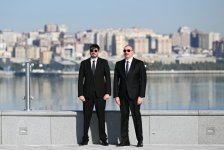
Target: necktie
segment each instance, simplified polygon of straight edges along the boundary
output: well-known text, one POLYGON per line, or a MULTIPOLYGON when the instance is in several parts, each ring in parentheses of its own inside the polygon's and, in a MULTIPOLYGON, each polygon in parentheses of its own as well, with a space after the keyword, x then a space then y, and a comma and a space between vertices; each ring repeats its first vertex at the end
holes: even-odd
POLYGON ((95 72, 95 60, 93 60, 92 63, 92 67, 91 68, 94 75, 95 72))
POLYGON ((129 61, 126 61, 126 65, 125 72, 127 76, 128 73, 129 65, 129 61))

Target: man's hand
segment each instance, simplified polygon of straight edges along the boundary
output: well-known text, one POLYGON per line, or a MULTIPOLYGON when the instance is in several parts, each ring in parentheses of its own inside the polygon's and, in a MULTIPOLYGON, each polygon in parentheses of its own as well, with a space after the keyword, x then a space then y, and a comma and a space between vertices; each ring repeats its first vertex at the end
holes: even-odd
POLYGON ((143 98, 142 97, 138 97, 137 104, 137 105, 141 105, 143 102, 143 98))
POLYGON ((79 96, 79 99, 83 102, 85 102, 85 97, 83 96, 79 96))
POLYGON ((117 105, 121 106, 120 105, 120 98, 118 97, 115 98, 117 105))
POLYGON ((110 96, 108 95, 110 94, 105 94, 103 98, 104 100, 108 100, 110 96))

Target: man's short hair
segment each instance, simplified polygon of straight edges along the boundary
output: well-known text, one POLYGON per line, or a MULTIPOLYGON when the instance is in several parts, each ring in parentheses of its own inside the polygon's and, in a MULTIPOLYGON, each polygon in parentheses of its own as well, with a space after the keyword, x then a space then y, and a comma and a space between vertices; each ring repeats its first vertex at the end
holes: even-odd
POLYGON ((99 51, 100 49, 99 45, 95 44, 93 44, 90 46, 90 50, 97 48, 99 51))

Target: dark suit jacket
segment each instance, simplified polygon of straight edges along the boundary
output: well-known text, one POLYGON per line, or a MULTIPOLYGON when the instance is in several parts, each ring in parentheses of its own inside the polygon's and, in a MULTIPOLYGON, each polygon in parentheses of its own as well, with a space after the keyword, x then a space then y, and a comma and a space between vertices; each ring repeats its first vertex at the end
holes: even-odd
POLYGON ((79 71, 78 84, 78 97, 82 95, 86 98, 89 98, 94 90, 96 93, 97 97, 101 98, 106 94, 111 94, 111 88, 110 69, 107 60, 103 59, 98 57, 96 67, 95 73, 94 76, 91 69, 91 65, 90 58, 83 61, 81 63, 79 71))
POLYGON ((133 58, 133 59, 128 73, 126 77, 125 70, 125 59, 120 61, 116 63, 115 67, 114 76, 114 85, 113 87, 114 97, 123 97, 127 89, 128 96, 132 99, 137 99, 137 97, 145 97, 146 81, 147 83, 146 74, 146 70, 143 61, 133 58))

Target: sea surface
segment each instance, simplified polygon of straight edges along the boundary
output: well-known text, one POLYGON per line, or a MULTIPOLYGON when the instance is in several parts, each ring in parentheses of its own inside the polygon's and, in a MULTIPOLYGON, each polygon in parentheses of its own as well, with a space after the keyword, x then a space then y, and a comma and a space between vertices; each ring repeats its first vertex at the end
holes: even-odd
MULTIPOLYGON (((147 73, 147 82, 146 95, 144 99, 144 102, 141 107, 142 110, 224 110, 224 74, 216 73, 189 73, 185 74, 183 73, 179 74, 165 73, 147 73)), ((30 83, 30 95, 35 98, 31 101, 31 110, 52 110, 56 111, 67 110, 82 110, 82 102, 77 98, 78 74, 71 75, 46 74, 44 75, 31 75, 30 83)), ((25 75, 0 75, 0 111, 9 110, 25 110, 25 105, 24 97, 25 95, 25 75)), ((114 99, 112 97, 107 101, 106 110, 119 110, 119 108, 116 104, 114 99)), ((111 77, 113 82, 113 74, 111 77)))

